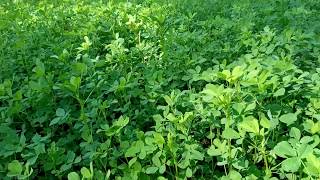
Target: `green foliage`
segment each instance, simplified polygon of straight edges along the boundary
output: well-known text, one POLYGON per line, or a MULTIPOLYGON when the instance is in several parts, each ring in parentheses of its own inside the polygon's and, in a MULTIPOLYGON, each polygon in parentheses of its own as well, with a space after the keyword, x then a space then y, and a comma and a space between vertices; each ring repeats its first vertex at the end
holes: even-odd
POLYGON ((2 0, 0 7, 0 179, 64 179, 73 180, 88 179, 92 180, 183 179, 320 179, 320 173, 320 26, 320 8, 318 0, 260 0, 256 1, 242 0, 178 0, 174 1, 154 0, 141 1, 55 0, 2 0))

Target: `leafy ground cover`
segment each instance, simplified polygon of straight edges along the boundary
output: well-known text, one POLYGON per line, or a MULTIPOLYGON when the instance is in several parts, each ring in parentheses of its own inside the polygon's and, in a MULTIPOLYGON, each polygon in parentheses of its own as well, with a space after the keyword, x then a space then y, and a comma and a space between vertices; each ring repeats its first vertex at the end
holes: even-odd
POLYGON ((0 169, 0 179, 115 179, 119 180, 148 179, 249 179, 320 179, 320 173, 320 17, 320 3, 316 0, 253 0, 188 0, 170 1, 152 0, 127 2, 95 0, 2 0, 0 4, 0 169))

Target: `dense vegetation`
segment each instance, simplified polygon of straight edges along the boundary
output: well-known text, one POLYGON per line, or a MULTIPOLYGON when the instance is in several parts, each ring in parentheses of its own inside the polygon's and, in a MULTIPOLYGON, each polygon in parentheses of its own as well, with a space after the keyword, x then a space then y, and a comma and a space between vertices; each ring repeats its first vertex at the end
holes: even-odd
POLYGON ((0 0, 0 179, 119 179, 127 180, 142 179, 259 179, 320 179, 320 2, 316 0, 182 0, 169 1, 153 0, 127 2, 95 0, 0 0))

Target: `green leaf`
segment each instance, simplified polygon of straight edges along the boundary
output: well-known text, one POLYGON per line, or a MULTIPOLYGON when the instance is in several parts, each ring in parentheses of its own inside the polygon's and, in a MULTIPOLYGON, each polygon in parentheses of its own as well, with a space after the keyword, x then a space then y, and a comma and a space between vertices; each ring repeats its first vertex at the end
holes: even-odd
POLYGON ((14 95, 13 99, 18 101, 21 100, 22 100, 23 96, 22 95, 22 91, 20 90, 18 91, 14 94, 14 95))
POLYGON ((243 75, 243 70, 241 66, 236 66, 232 71, 232 80, 236 80, 237 79, 243 75))
POLYGON ((160 176, 156 178, 158 179, 156 180, 168 180, 168 179, 162 176, 160 176))
POLYGON ((59 121, 63 118, 59 117, 54 118, 50 123, 49 126, 55 125, 55 124, 59 123, 59 121))
POLYGON ((295 127, 292 127, 289 134, 290 136, 298 140, 300 140, 301 136, 301 133, 299 129, 295 127))
POLYGON ((315 176, 319 176, 320 172, 320 159, 315 156, 316 155, 310 154, 307 158, 307 160, 305 170, 308 172, 306 173, 310 173, 315 176))
POLYGON ((111 174, 111 170, 109 169, 106 174, 105 179, 105 180, 109 180, 109 178, 111 174))
POLYGON ((154 133, 154 136, 153 134, 155 142, 159 145, 163 145, 165 143, 165 139, 163 137, 160 133, 154 133))
POLYGON ((158 169, 158 167, 148 167, 146 170, 146 174, 152 174, 156 173, 156 172, 158 169))
MULTIPOLYGON (((212 98, 212 97, 216 97, 221 95, 223 92, 223 88, 224 90, 223 86, 219 86, 211 84, 207 84, 205 88, 202 92, 203 93, 212 98)), ((209 99, 211 98, 207 98, 205 99, 209 99)))
POLYGON ((158 167, 162 166, 161 165, 161 163, 158 155, 154 155, 152 158, 152 160, 153 164, 157 166, 158 167))
POLYGON ((260 123, 262 127, 269 129, 271 126, 271 122, 264 116, 262 116, 260 120, 260 123))
POLYGON ((159 173, 162 174, 166 171, 166 165, 164 164, 160 166, 159 169, 159 173))
POLYGON ((79 175, 75 172, 70 172, 67 177, 68 179, 69 180, 80 180, 80 179, 79 175))
POLYGON ((133 157, 140 151, 139 147, 135 146, 132 146, 128 149, 127 150, 125 154, 125 157, 133 157))
POLYGON ((83 177, 88 179, 92 177, 90 170, 85 167, 82 167, 81 169, 81 173, 83 177))
POLYGON ((221 75, 224 79, 229 81, 231 74, 230 70, 223 70, 221 73, 221 75))
POLYGON ((278 90, 272 95, 275 97, 283 96, 285 94, 285 90, 286 89, 282 88, 278 90))
POLYGON ((297 157, 291 157, 293 158, 289 158, 283 161, 281 165, 283 170, 289 172, 297 172, 301 164, 301 162, 299 158, 297 157))
POLYGON ((145 148, 144 150, 142 146, 141 148, 141 152, 140 150, 139 157, 140 159, 144 159, 146 157, 146 153, 145 148))
POLYGON ((184 115, 183 120, 181 121, 178 122, 181 123, 182 123, 188 120, 194 119, 193 118, 193 112, 186 112, 184 115))
POLYGON ((314 140, 312 137, 308 136, 305 136, 301 138, 300 141, 301 143, 305 144, 309 143, 314 140))
POLYGON ((81 156, 79 156, 74 159, 74 163, 78 163, 82 160, 81 156))
POLYGON ((241 180, 242 178, 241 174, 238 172, 233 170, 231 171, 230 171, 228 175, 230 179, 231 180, 241 180))
POLYGON ((251 116, 247 117, 246 117, 244 121, 242 121, 239 125, 240 128, 247 132, 251 132, 256 134, 257 136, 259 133, 259 127, 258 120, 251 116))
POLYGON ((247 106, 245 110, 247 112, 255 109, 256 107, 256 103, 254 102, 252 103, 247 105, 247 106))
POLYGON ((165 95, 164 98, 166 102, 169 106, 173 106, 174 104, 170 97, 167 95, 165 95))
POLYGON ((70 83, 73 87, 73 89, 71 90, 76 91, 78 89, 79 89, 81 82, 81 78, 80 77, 76 77, 72 76, 70 80, 70 83))
POLYGON ((128 117, 120 116, 118 120, 113 123, 113 126, 123 127, 127 125, 129 122, 129 118, 128 117))
POLYGON ((69 170, 72 166, 72 164, 64 164, 60 167, 60 171, 65 171, 69 170))
POLYGON ((65 116, 65 110, 61 108, 58 108, 56 111, 56 116, 61 117, 65 116))
POLYGON ((199 161, 203 160, 204 156, 202 153, 196 150, 192 150, 191 153, 192 151, 190 158, 192 159, 201 160, 199 161))
POLYGON ((312 125, 310 129, 311 133, 314 134, 320 132, 320 121, 319 121, 315 123, 312 122, 312 125))
POLYGON ((224 130, 222 134, 222 137, 226 139, 236 139, 240 138, 240 137, 239 133, 234 130, 230 128, 228 128, 224 130))
POLYGON ((78 63, 73 64, 72 67, 73 73, 75 73, 77 75, 83 75, 87 73, 87 68, 86 64, 77 62, 78 63))
POLYGON ((217 156, 221 155, 221 152, 212 145, 212 147, 211 145, 209 149, 208 147, 207 154, 210 156, 217 156))
POLYGON ((288 156, 296 156, 295 150, 292 147, 287 141, 283 141, 279 143, 274 147, 274 152, 279 156, 285 158, 288 156))
POLYGON ((188 178, 192 177, 192 173, 193 174, 191 169, 188 167, 186 170, 186 177, 190 177, 188 178))
POLYGON ((107 136, 111 136, 116 134, 120 132, 121 129, 129 123, 129 118, 127 117, 120 116, 118 120, 113 123, 112 127, 111 127, 105 131, 105 132, 107 136))
POLYGON ((18 160, 14 160, 8 164, 8 172, 9 170, 8 176, 16 176, 21 174, 23 169, 23 168, 19 161, 18 160))
POLYGON ((172 122, 176 122, 177 118, 171 113, 170 113, 165 117, 172 122))
POLYGON ((147 137, 145 138, 145 142, 147 145, 151 145, 152 146, 155 140, 153 139, 155 138, 147 137))
POLYGON ((301 144, 297 150, 298 154, 298 156, 302 159, 307 157, 311 154, 313 153, 313 147, 311 145, 305 144, 301 144))
POLYGON ((297 119, 297 118, 296 114, 292 113, 290 113, 282 115, 279 119, 280 121, 287 124, 288 125, 290 125, 294 123, 297 119))
POLYGON ((235 103, 232 105, 233 109, 234 109, 239 113, 237 114, 241 114, 246 107, 245 105, 247 104, 244 103, 235 103))
POLYGON ((33 70, 36 74, 38 77, 44 76, 45 74, 45 67, 44 63, 40 62, 42 61, 37 60, 36 65, 37 65, 33 70))
POLYGON ((137 160, 137 157, 135 157, 131 159, 128 164, 130 168, 137 160))
POLYGON ((178 163, 178 167, 182 169, 183 169, 187 168, 190 164, 190 158, 189 157, 191 156, 187 155, 187 157, 182 160, 178 163))
POLYGON ((66 158, 67 158, 66 161, 68 163, 72 163, 75 157, 75 153, 72 151, 68 151, 66 158))

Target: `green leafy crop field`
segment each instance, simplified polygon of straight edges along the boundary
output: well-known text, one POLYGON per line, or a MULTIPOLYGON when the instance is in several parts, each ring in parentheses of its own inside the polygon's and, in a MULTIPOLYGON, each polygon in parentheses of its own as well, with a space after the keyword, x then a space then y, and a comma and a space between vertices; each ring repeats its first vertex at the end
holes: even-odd
POLYGON ((111 179, 120 180, 153 180, 214 179, 233 180, 320 179, 320 0, 136 0, 132 1, 104 0, 0 0, 0 179, 39 179, 48 180, 59 179, 78 180, 82 179, 101 180, 111 179))

